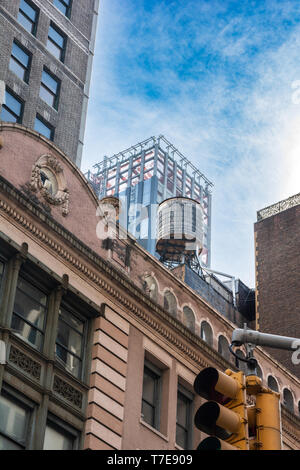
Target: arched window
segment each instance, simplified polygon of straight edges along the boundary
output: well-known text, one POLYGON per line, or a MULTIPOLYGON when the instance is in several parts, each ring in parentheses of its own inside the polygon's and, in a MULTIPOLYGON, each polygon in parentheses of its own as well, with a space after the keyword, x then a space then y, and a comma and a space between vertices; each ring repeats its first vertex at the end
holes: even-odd
POLYGON ((192 331, 194 332, 195 330, 195 317, 193 312, 192 309, 186 306, 184 307, 183 308, 183 321, 184 325, 192 331))
POLYGON ((200 331, 201 339, 202 339, 211 346, 213 346, 213 332, 211 327, 208 322, 204 321, 202 321, 201 326, 201 333, 200 331))
POLYGON ((263 380, 263 375, 261 367, 257 364, 256 371, 257 369, 257 374, 260 379, 263 380))
POLYGON ((231 357, 229 349, 229 344, 226 338, 222 335, 220 335, 218 341, 218 351, 226 360, 230 361, 231 357))
POLYGON ((156 302, 157 301, 158 289, 157 283, 155 279, 151 276, 149 275, 145 277, 145 289, 148 293, 151 299, 152 300, 156 302))
POLYGON ((270 389, 276 392, 278 392, 279 391, 278 384, 276 380, 273 376, 269 375, 268 378, 267 384, 270 389))
POLYGON ((168 311, 172 316, 176 317, 177 315, 177 304, 176 299, 174 295, 171 291, 166 291, 164 294, 164 309, 168 311))
POLYGON ((294 413, 294 402, 292 394, 286 387, 283 391, 283 403, 286 408, 293 413, 294 413))

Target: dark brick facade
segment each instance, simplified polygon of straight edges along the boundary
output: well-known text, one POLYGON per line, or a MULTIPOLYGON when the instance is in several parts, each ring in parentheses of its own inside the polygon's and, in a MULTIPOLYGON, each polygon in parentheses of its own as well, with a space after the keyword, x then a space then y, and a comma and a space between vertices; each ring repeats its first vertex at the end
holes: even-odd
POLYGON ((0 6, 0 79, 25 103, 22 124, 27 127, 33 128, 37 113, 54 128, 54 143, 80 167, 90 75, 93 53, 93 45, 95 37, 98 4, 98 0, 73 0, 70 19, 65 16, 52 4, 52 0, 30 0, 39 10, 37 29, 35 37, 22 27, 18 21, 19 0, 2 0, 0 6), (28 84, 17 77, 9 68, 13 40, 18 40, 32 55, 32 61, 28 84), (43 66, 61 81, 58 109, 56 110, 43 101, 39 95, 43 66), (50 22, 56 25, 67 38, 65 54, 63 62, 55 58, 46 47, 50 22))
MULTIPOLYGON (((292 337, 300 338, 300 204, 259 221, 255 225, 256 249, 257 308, 257 329, 263 332, 292 337)), ((300 377, 300 366, 292 363, 292 352, 271 349, 269 352, 294 374, 300 377)))

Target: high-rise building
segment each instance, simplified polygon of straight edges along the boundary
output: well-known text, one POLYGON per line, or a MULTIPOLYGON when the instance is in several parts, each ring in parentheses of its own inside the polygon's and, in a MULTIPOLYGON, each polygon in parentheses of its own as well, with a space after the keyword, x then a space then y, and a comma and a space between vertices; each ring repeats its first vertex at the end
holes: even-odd
POLYGON ((93 56, 99 0, 2 0, 0 4, 0 82, 4 83, 4 100, 0 117, 2 121, 15 122, 35 130, 52 141, 80 167, 81 160, 93 56))
MULTIPOLYGON (((264 209, 258 211, 258 219, 255 225, 257 298, 257 329, 263 332, 276 334, 291 337, 300 338, 300 193, 264 209)), ((299 365, 293 364, 291 351, 270 350, 274 356, 296 375, 300 377, 299 365)))
POLYGON ((131 147, 109 158, 104 156, 103 161, 95 165, 93 171, 88 171, 86 176, 99 198, 113 195, 120 198, 122 205, 121 223, 129 232, 133 234, 141 245, 149 252, 154 255, 156 254, 156 222, 158 205, 164 200, 173 197, 185 197, 194 199, 202 204, 203 212, 204 233, 203 248, 201 255, 203 265, 210 267, 211 257, 211 195, 212 183, 182 154, 162 135, 157 138, 152 137, 131 147))

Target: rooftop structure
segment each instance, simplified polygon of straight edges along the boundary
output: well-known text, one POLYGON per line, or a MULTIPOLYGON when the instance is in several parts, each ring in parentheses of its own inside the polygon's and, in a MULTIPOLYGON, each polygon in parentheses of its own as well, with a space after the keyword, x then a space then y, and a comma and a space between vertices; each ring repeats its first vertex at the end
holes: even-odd
POLYGON ((157 225, 156 221, 158 205, 167 198, 180 197, 190 198, 202 204, 203 211, 203 249, 201 255, 201 262, 206 266, 210 266, 211 258, 211 197, 212 184, 201 171, 197 168, 161 134, 158 138, 152 137, 110 157, 104 157, 103 161, 94 165, 93 171, 88 171, 85 175, 100 199, 105 196, 114 195, 121 199, 123 210, 120 219, 121 224, 136 237, 139 243, 152 254, 156 256, 156 233, 157 225))

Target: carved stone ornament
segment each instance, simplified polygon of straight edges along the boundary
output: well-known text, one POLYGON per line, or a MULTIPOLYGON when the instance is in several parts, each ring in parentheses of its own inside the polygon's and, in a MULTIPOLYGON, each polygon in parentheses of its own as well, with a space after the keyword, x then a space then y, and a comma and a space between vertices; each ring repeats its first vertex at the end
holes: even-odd
POLYGON ((62 205, 62 213, 65 217, 69 212, 69 191, 66 186, 66 181, 64 175, 63 169, 58 160, 54 157, 50 155, 42 155, 33 166, 32 169, 30 185, 31 190, 35 192, 39 191, 47 202, 52 205, 62 205))
POLYGON ((41 373, 41 364, 38 363, 13 346, 12 345, 10 349, 9 362, 10 362, 14 364, 25 372, 29 374, 34 378, 38 380, 40 379, 41 373))
POLYGON ((54 378, 53 386, 53 390, 60 395, 65 399, 77 407, 80 408, 82 407, 82 403, 83 397, 82 393, 66 382, 59 377, 55 375, 54 378))

